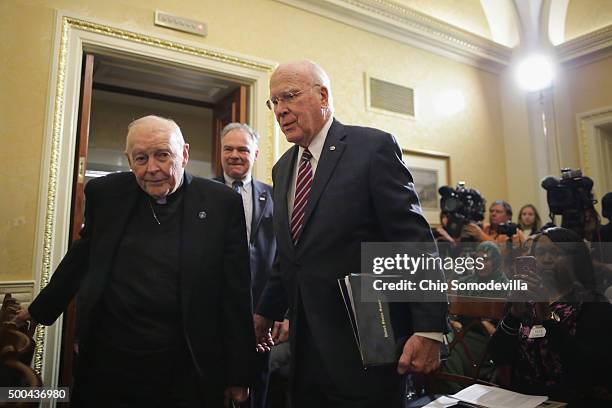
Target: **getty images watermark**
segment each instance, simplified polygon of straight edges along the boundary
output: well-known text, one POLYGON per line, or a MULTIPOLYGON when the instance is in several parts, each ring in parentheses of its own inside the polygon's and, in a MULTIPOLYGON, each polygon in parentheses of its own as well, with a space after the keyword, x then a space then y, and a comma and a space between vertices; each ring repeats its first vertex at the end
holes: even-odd
POLYGON ((452 253, 446 248, 439 248, 433 244, 415 243, 362 243, 360 285, 362 301, 379 301, 382 296, 386 301, 397 302, 415 301, 424 302, 436 302, 445 301, 447 293, 484 298, 491 298, 505 301, 511 293, 527 292, 529 288, 525 280, 514 278, 514 271, 504 270, 507 265, 504 261, 503 248, 485 248, 476 244, 466 244, 452 248, 452 253))

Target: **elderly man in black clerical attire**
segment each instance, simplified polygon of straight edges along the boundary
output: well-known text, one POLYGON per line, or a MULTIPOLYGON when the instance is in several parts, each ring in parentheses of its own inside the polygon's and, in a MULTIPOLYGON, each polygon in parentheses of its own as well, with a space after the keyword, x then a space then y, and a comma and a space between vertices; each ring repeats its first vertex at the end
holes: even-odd
POLYGON ((86 199, 85 220, 80 239, 70 249, 46 286, 28 308, 19 314, 18 320, 30 319, 48 325, 55 321, 73 297, 77 294, 77 334, 79 341, 79 356, 72 399, 73 406, 221 407, 230 400, 240 402, 247 398, 255 347, 251 307, 249 260, 242 199, 219 183, 195 177, 184 171, 188 158, 188 147, 177 124, 172 120, 148 115, 129 124, 125 152, 132 172, 116 173, 90 181, 85 189, 86 199))

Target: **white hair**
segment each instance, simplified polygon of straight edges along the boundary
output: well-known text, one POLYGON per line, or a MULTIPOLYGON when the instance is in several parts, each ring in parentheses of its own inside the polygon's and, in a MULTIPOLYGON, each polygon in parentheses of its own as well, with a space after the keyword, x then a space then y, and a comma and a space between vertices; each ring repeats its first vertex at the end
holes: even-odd
POLYGON ((173 140, 178 143, 178 146, 181 150, 185 144, 185 141, 180 128, 174 120, 155 115, 147 115, 149 116, 142 117, 131 122, 128 126, 127 131, 128 129, 126 140, 126 151, 127 151, 129 136, 132 129, 140 125, 147 124, 157 123, 159 126, 152 131, 159 132, 165 132, 170 129, 174 135, 173 140))

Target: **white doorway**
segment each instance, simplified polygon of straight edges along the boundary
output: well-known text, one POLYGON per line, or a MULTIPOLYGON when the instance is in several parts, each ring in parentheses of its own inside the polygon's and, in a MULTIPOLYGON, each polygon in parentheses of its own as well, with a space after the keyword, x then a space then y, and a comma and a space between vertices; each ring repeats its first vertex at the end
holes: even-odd
POLYGON ((608 107, 577 115, 578 129, 578 140, 580 155, 580 165, 584 175, 588 176, 594 181, 593 192, 596 200, 599 200, 595 206, 598 213, 601 214, 601 198, 608 192, 612 191, 612 107, 608 107))

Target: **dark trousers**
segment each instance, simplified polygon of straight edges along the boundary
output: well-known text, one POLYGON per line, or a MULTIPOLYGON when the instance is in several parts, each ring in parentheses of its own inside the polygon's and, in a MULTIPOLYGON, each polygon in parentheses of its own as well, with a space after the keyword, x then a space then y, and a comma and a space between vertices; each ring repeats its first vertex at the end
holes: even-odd
POLYGON ((334 382, 317 348, 303 311, 299 311, 299 324, 296 331, 297 335, 296 354, 294 360, 294 375, 292 391, 292 408, 397 408, 401 406, 400 376, 396 374, 394 366, 374 367, 369 368, 358 375, 361 381, 353 387, 346 387, 340 386, 334 382))
POLYGON ((257 353, 255 364, 256 366, 256 374, 253 385, 250 388, 250 392, 248 400, 240 406, 252 408, 266 408, 266 405, 268 389, 270 373, 270 353, 257 353))
POLYGON ((116 408, 139 407, 199 407, 214 408, 223 407, 223 397, 221 388, 203 386, 187 350, 183 347, 160 352, 129 352, 120 350, 98 343, 81 348, 75 372, 75 382, 71 400, 71 407, 112 407, 116 408))

